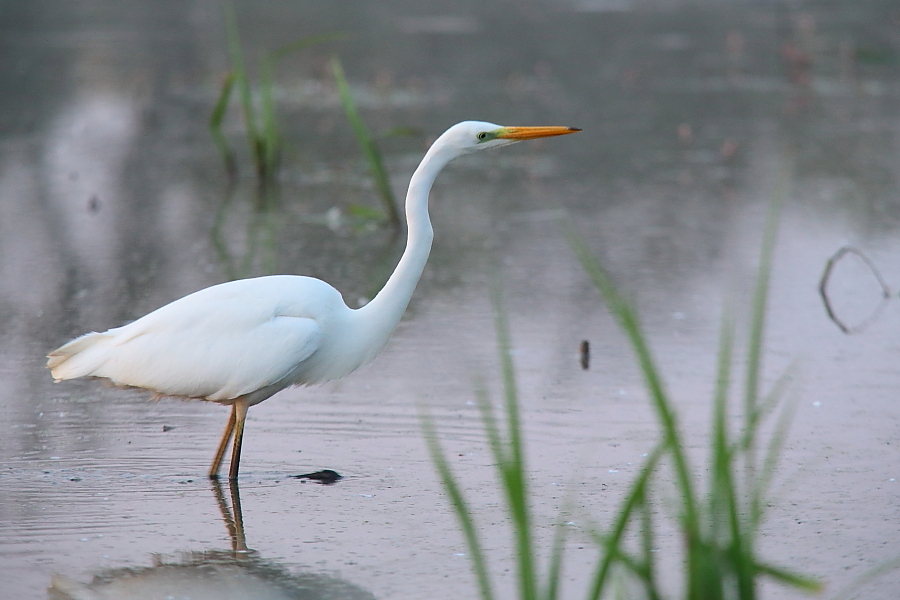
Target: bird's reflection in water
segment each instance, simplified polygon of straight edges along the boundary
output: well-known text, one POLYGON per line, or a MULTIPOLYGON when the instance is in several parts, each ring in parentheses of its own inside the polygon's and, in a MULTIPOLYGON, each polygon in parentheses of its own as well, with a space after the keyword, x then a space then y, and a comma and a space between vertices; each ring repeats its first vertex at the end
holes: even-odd
POLYGON ((180 560, 168 562, 156 555, 152 567, 118 569, 98 573, 89 584, 84 584, 59 575, 54 576, 48 592, 49 600, 155 600, 162 599, 183 600, 375 600, 371 593, 343 580, 326 575, 311 573, 292 573, 277 563, 265 560, 255 551, 247 548, 243 525, 238 485, 236 481, 230 482, 231 510, 220 482, 213 480, 213 489, 231 539, 232 549, 182 553, 180 560))

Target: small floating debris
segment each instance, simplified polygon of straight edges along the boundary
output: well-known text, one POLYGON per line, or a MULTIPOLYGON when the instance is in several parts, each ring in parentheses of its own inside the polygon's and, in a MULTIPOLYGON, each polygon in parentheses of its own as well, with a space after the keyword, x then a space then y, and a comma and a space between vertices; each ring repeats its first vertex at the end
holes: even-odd
POLYGON ((583 340, 580 344, 580 364, 583 370, 588 370, 590 365, 590 345, 589 340, 583 340))
POLYGON ((175 429, 175 426, 167 425, 163 425, 162 430, 163 432, 167 432, 175 429))
POLYGON ((312 480, 324 485, 329 485, 334 483, 343 477, 335 471, 330 469, 326 469, 311 473, 299 475, 290 475, 291 478, 304 479, 312 480))

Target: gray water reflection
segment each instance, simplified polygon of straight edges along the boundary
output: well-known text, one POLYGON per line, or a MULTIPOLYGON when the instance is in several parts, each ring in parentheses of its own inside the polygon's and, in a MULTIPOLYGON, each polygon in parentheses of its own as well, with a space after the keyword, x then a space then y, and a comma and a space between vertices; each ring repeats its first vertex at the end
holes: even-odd
POLYGON ((84 584, 59 574, 53 576, 48 593, 49 600, 137 600, 157 598, 176 598, 234 600, 372 600, 374 595, 352 584, 331 576, 311 573, 292 574, 274 562, 266 560, 253 550, 247 548, 238 483, 230 481, 229 488, 231 503, 230 507, 219 481, 213 481, 213 490, 232 543, 230 551, 181 552, 179 561, 168 562, 159 556, 154 556, 154 564, 150 567, 108 570, 94 576, 90 584, 84 584))
MULTIPOLYGON (((474 594, 465 549, 421 444, 415 406, 429 403, 498 556, 508 543, 471 390, 497 372, 485 264, 501 263, 529 443, 536 520, 553 523, 561 500, 569 495, 602 523, 658 434, 625 345, 559 232, 556 215, 567 211, 621 286, 636 300, 697 456, 703 451, 722 302, 731 297, 740 315, 756 262, 761 221, 778 171, 792 159, 791 189, 777 249, 766 363, 769 379, 799 356, 798 409, 761 548, 769 560, 825 576, 837 590, 866 568, 896 556, 898 526, 897 298, 863 333, 847 338, 828 320, 816 290, 825 261, 846 243, 859 247, 878 265, 892 290, 900 286, 899 70, 896 2, 694 2, 594 0, 427 3, 392 0, 377 3, 235 2, 249 56, 308 35, 340 30, 351 34, 340 44, 287 57, 276 75, 279 116, 289 146, 277 209, 261 222, 238 111, 229 114, 229 141, 242 154, 240 186, 233 195, 205 125, 227 65, 220 5, 210 1, 35 0, 8 4, 0 29, 0 480, 0 581, 11 598, 41 599, 56 571, 84 583, 100 570, 142 569, 151 556, 222 549, 221 521, 202 476, 228 412, 216 406, 162 401, 85 381, 53 386, 43 365, 46 352, 78 333, 121 325, 173 299, 236 274, 295 273, 321 277, 339 287, 351 305, 368 296, 397 251, 390 231, 355 228, 345 217, 351 204, 378 205, 327 70, 330 52, 339 53, 362 112, 374 132, 412 126, 423 135, 382 140, 396 190, 401 190, 430 139, 456 120, 477 118, 512 124, 559 123, 583 127, 579 136, 459 161, 441 175, 433 194, 436 247, 406 319, 384 354, 367 370, 324 387, 286 391, 250 411, 245 449, 244 495, 256 550, 291 571, 331 572, 382 597, 444 599, 474 594), (347 478, 327 489, 284 477, 331 467, 347 478), (591 340, 591 370, 578 365, 578 344, 591 340)), ((564 589, 577 595, 593 567, 588 536, 574 526, 564 589)), ((869 280, 851 275, 835 282, 850 321, 868 314, 869 280)), ((895 598, 897 578, 867 589, 867 598, 895 598)))

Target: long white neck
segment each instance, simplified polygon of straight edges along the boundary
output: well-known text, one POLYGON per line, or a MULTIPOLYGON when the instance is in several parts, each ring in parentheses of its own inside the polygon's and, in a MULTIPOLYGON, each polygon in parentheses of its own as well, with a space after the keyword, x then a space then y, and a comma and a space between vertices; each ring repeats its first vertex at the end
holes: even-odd
POLYGON ((457 155, 454 151, 432 148, 423 159, 411 178, 407 194, 405 207, 408 231, 406 248, 395 270, 381 291, 366 305, 356 311, 365 330, 361 334, 377 347, 372 348, 376 353, 389 339, 406 309, 428 259, 433 239, 433 231, 428 212, 429 194, 436 177, 443 167, 457 155))

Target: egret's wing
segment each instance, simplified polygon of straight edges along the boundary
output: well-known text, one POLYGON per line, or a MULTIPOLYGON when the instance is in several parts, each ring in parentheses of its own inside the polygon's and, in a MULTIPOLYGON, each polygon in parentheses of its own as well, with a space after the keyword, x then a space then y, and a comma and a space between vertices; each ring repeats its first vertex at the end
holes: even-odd
POLYGON ((50 355, 48 363, 56 379, 68 379, 87 375, 108 378, 117 384, 140 387, 164 394, 221 400, 233 398, 279 382, 320 347, 322 332, 315 319, 278 314, 278 303, 242 295, 210 298, 208 294, 199 298, 186 297, 162 308, 128 325, 102 333, 92 333, 72 341, 50 355))

